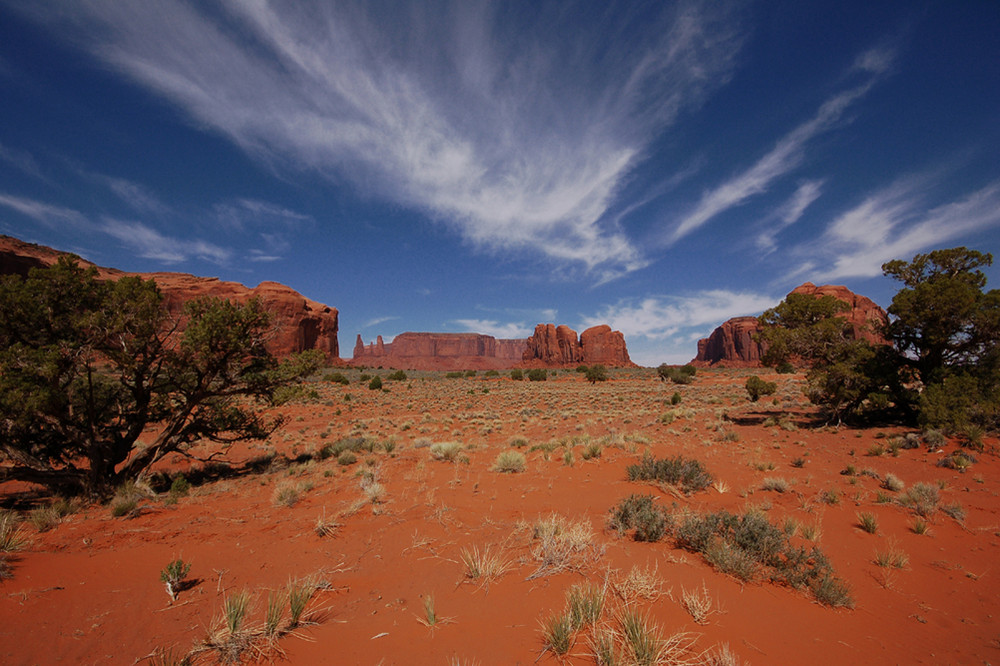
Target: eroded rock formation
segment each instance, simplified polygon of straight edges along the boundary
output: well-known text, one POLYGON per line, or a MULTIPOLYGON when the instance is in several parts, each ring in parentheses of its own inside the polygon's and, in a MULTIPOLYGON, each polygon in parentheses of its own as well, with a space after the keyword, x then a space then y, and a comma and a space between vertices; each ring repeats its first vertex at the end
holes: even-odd
POLYGON ((581 364, 602 364, 609 367, 635 367, 629 357, 623 334, 618 331, 612 331, 608 325, 595 326, 585 330, 578 340, 576 332, 566 326, 556 326, 552 324, 538 324, 535 329, 533 336, 527 340, 527 345, 523 355, 523 361, 528 364, 535 363, 550 366, 569 366, 581 364))
POLYGON ((353 365, 361 365, 426 370, 489 369, 505 369, 520 366, 565 367, 597 363, 612 367, 634 367, 629 358, 623 335, 607 326, 599 326, 588 329, 578 338, 577 333, 565 325, 539 324, 529 339, 496 339, 491 336, 472 333, 447 334, 443 333, 403 333, 395 337, 391 343, 384 343, 380 335, 374 343, 365 344, 359 334, 354 348, 353 365))
POLYGON ((352 362, 356 365, 370 365, 420 370, 497 369, 513 367, 519 363, 527 341, 522 339, 497 339, 488 335, 472 333, 428 333, 406 332, 396 336, 391 343, 384 343, 382 337, 378 336, 376 342, 365 345, 360 335, 357 336, 352 362))
MULTIPOLYGON (((281 356, 309 349, 317 349, 325 353, 330 361, 337 360, 339 355, 338 338, 338 309, 308 299, 289 287, 273 282, 263 282, 253 289, 238 283, 180 273, 161 272, 151 273, 128 273, 115 269, 96 266, 101 279, 116 279, 129 274, 155 280, 163 295, 166 308, 171 316, 178 317, 186 301, 202 296, 213 296, 244 302, 255 297, 260 298, 265 309, 273 314, 274 330, 268 346, 272 353, 281 356)), ((30 268, 54 264, 63 253, 48 247, 31 244, 6 236, 0 236, 0 273, 15 273, 26 275, 30 268)), ((88 267, 94 265, 81 259, 80 265, 88 267)))
MULTIPOLYGON (((737 317, 728 320, 715 329, 709 337, 698 341, 698 353, 692 364, 703 366, 736 367, 759 367, 766 349, 753 338, 761 329, 756 317, 737 317)), ((841 315, 851 324, 855 338, 868 340, 874 344, 884 344, 885 340, 879 332, 887 322, 887 316, 884 310, 870 299, 852 292, 844 286, 828 285, 817 286, 808 282, 790 292, 820 296, 830 295, 848 304, 850 308, 841 315)))

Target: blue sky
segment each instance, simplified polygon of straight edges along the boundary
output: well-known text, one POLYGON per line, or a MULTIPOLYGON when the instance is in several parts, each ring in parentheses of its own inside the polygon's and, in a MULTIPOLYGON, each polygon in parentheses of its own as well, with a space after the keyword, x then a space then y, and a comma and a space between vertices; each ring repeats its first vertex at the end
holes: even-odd
MULTIPOLYGON (((0 232, 80 254, 98 264, 138 271, 172 270, 255 284, 273 279, 340 310, 341 354, 348 357, 358 332, 368 341, 406 331, 471 331, 523 338, 540 322, 566 323, 578 330, 604 322, 624 332, 633 360, 647 365, 688 361, 698 340, 728 317, 760 313, 802 282, 843 284, 887 306, 897 286, 880 275, 883 261, 956 244, 1000 253, 1000 3, 990 0, 935 2, 500 2, 160 2, 0 0, 0 232)), ((987 272, 995 288, 1000 267, 987 272)))

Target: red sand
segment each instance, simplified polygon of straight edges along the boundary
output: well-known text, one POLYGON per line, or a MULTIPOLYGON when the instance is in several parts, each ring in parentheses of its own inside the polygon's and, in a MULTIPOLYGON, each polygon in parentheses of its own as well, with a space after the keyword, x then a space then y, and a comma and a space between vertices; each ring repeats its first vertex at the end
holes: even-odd
MULTIPOLYGON (((256 595, 252 622, 262 623, 267 591, 312 574, 329 584, 310 603, 323 617, 278 642, 289 663, 398 664, 527 664, 559 661, 548 651, 543 656, 540 623, 564 606, 566 589, 575 582, 621 578, 634 566, 655 567, 663 592, 656 600, 634 602, 651 614, 665 636, 681 631, 697 633, 696 652, 724 642, 747 664, 986 663, 1000 661, 1000 572, 996 569, 1000 532, 997 456, 986 453, 965 473, 935 466, 944 455, 922 447, 879 457, 867 455, 879 430, 816 428, 796 377, 776 375, 782 404, 747 402, 742 386, 749 371, 701 371, 691 386, 664 385, 651 370, 616 373, 612 381, 592 386, 570 371, 543 383, 424 375, 386 384, 390 392, 367 391, 366 384, 320 385, 321 402, 285 407, 292 419, 269 442, 248 446, 243 453, 302 454, 352 433, 397 441, 394 452, 358 453, 358 463, 344 467, 333 458, 200 485, 173 505, 150 498, 137 518, 112 518, 107 506, 89 507, 42 534, 25 524, 32 543, 13 563, 13 577, 0 582, 0 661, 6 664, 73 663, 133 663, 161 647, 186 652, 213 627, 226 595, 244 588, 256 595), (618 536, 606 528, 609 508, 631 493, 653 493, 662 505, 695 510, 762 508, 780 526, 787 517, 822 531, 818 543, 853 590, 856 609, 830 609, 803 592, 765 582, 742 584, 667 540, 649 545, 618 536), (538 567, 531 554, 533 523, 554 513, 574 521, 588 519, 594 530, 593 547, 574 570, 526 580, 538 567), (626 481, 625 467, 644 453, 695 457, 729 487, 682 496, 657 486, 626 481), (892 502, 878 504, 879 482, 874 476, 839 474, 848 464, 883 475, 890 471, 908 484, 942 482, 941 504, 962 504, 964 523, 935 512, 929 536, 912 532, 913 513, 892 502), (505 575, 485 586, 465 579, 461 550, 489 545, 512 564, 505 575), (191 563, 192 586, 170 605, 159 571, 175 556, 191 563), (528 451, 534 444, 589 435, 592 442, 609 435, 599 459, 582 460, 583 443, 571 444, 575 462, 564 464, 564 449, 528 451), (682 591, 704 585, 721 610, 697 625, 681 604, 682 591), (490 471, 496 457, 514 437, 526 438, 527 470, 514 475, 490 471), (432 460, 427 442, 461 441, 468 463, 432 460), (378 505, 364 502, 358 474, 370 463, 385 491, 378 505), (875 553, 892 547, 909 555, 903 570, 876 566, 875 553), (303 484, 300 501, 290 508, 273 503, 280 484, 303 484), (658 421, 675 389, 685 397, 678 410, 693 410, 668 425, 658 421), (761 425, 764 416, 791 411, 801 427, 793 431, 761 425), (422 624, 424 595, 433 595, 441 623, 432 629, 422 624), (342 523, 336 534, 320 538, 313 528, 321 515, 342 523), (880 528, 876 535, 860 530, 856 513, 874 512, 880 528), (789 492, 763 491, 762 480, 777 476, 790 482, 789 492), (840 493, 839 505, 824 504, 819 496, 830 489, 840 493), (736 433, 738 441, 723 441, 722 432, 736 433)), ((565 662, 595 664, 582 633, 565 662)), ((610 623, 619 599, 604 614, 610 623)))

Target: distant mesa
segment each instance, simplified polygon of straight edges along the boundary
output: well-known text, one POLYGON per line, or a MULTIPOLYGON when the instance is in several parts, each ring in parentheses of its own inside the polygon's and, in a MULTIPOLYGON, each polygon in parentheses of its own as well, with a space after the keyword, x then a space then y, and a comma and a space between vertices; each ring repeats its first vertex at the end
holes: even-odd
MULTIPOLYGON (((277 356, 284 356, 304 350, 317 349, 323 352, 330 361, 337 361, 339 356, 338 335, 338 309, 308 299, 289 287, 273 282, 262 282, 252 289, 238 283, 180 273, 163 272, 145 273, 128 273, 115 269, 96 266, 82 259, 78 262, 85 267, 95 266, 101 279, 115 279, 130 275, 155 280, 164 297, 165 306, 171 316, 178 318, 186 301, 203 296, 212 296, 243 302, 257 296, 274 318, 274 332, 268 343, 269 350, 277 356)), ((59 257, 68 254, 43 246, 23 242, 15 238, 0 235, 0 274, 16 273, 25 276, 31 268, 48 266, 57 262, 59 257)))
MULTIPOLYGON (((691 363, 697 366, 736 367, 760 367, 766 348, 753 338, 761 329, 756 317, 743 316, 730 319, 714 330, 708 338, 699 340, 697 356, 691 363)), ((885 339, 878 333, 887 322, 887 316, 884 310, 869 298, 855 294, 844 286, 826 285, 817 286, 808 282, 790 292, 820 296, 830 295, 848 304, 850 308, 841 315, 850 323, 855 339, 864 339, 875 344, 885 344, 885 339)))
POLYGON ((581 364, 601 364, 611 367, 636 367, 629 358, 623 335, 605 325, 589 328, 578 338, 577 333, 568 327, 551 324, 539 324, 529 339, 496 339, 491 336, 473 333, 427 333, 407 332, 396 336, 391 343, 385 343, 380 335, 373 343, 365 344, 358 334, 352 361, 353 365, 370 365, 421 370, 502 369, 517 367, 569 367, 581 364))

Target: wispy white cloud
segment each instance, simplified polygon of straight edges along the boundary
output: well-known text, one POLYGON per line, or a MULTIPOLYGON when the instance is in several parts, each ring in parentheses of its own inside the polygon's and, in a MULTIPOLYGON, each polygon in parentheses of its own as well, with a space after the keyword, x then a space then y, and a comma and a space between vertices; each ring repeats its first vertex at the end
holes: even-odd
POLYGON ((737 292, 725 290, 707 290, 683 297, 669 296, 651 296, 638 301, 624 301, 606 308, 594 316, 584 317, 582 326, 587 327, 606 323, 616 330, 620 330, 627 338, 632 336, 660 340, 679 334, 689 336, 698 334, 692 328, 703 330, 707 327, 712 328, 734 316, 755 315, 777 304, 781 300, 766 295, 749 292, 737 292))
POLYGON ((369 328, 384 323, 400 319, 400 317, 396 316, 385 316, 381 317, 378 317, 365 322, 362 326, 363 329, 369 328))
POLYGON ((510 323, 503 324, 494 320, 472 319, 458 319, 453 322, 468 331, 492 336, 498 339, 506 339, 525 338, 531 335, 533 329, 528 327, 524 322, 510 323))
POLYGON ((823 180, 810 180, 800 184, 793 195, 774 212, 770 219, 776 221, 758 235, 756 243, 758 247, 766 252, 774 251, 776 245, 776 236, 785 228, 795 223, 801 218, 805 211, 821 194, 823 180))
POLYGON ((117 239, 135 251, 140 257, 161 261, 165 263, 178 263, 194 258, 225 265, 233 256, 230 250, 202 240, 185 240, 169 237, 140 222, 126 221, 105 217, 100 227, 101 231, 117 239))
POLYGON ((529 247, 559 261, 581 264, 604 281, 647 264, 642 250, 606 214, 622 183, 657 133, 729 79, 742 39, 738 18, 712 2, 665 3, 658 11, 608 7, 602 21, 577 22, 561 6, 457 3, 445 6, 418 3, 395 15, 386 15, 384 6, 361 3, 225 3, 220 7, 180 3, 98 1, 71 4, 40 2, 25 10, 65 31, 112 67, 176 104, 198 124, 211 128, 271 164, 314 169, 339 181, 346 179, 429 213, 484 251, 512 251, 529 247), (628 25, 629 39, 613 38, 628 25))
POLYGON ((837 217, 815 245, 799 249, 809 256, 806 270, 796 269, 795 274, 808 273, 813 280, 824 281, 848 277, 872 277, 881 275, 881 264, 892 259, 908 259, 917 253, 955 241, 975 232, 1000 227, 1000 181, 995 181, 978 190, 944 204, 928 205, 929 192, 934 189, 932 179, 926 175, 903 179, 869 196, 857 206, 837 217))
POLYGON ((102 175, 95 176, 100 180, 120 199, 132 208, 141 213, 148 213, 158 215, 163 215, 170 212, 170 207, 161 200, 147 188, 140 184, 124 178, 102 175))
POLYGON ((235 230, 244 230, 248 227, 261 228, 296 228, 303 223, 310 223, 314 220, 311 216, 297 212, 293 210, 261 200, 243 198, 219 203, 213 205, 213 213, 217 220, 226 226, 235 230))
POLYGON ((38 163, 32 154, 26 151, 19 150, 0 144, 0 161, 10 164, 19 170, 25 173, 41 180, 48 180, 42 172, 38 163))
POLYGON ((807 146, 814 138, 835 127, 842 121, 848 109, 866 95, 879 80, 878 74, 886 70, 876 68, 882 62, 887 68, 891 54, 887 51, 879 51, 878 56, 871 52, 859 56, 858 63, 868 63, 868 66, 857 66, 872 74, 866 82, 838 93, 823 103, 813 117, 790 132, 778 141, 773 148, 751 167, 720 185, 704 193, 698 205, 673 228, 668 237, 668 242, 673 243, 696 230, 718 215, 741 204, 751 197, 766 192, 774 182, 800 166, 805 159, 807 146))
POLYGON ((46 203, 31 199, 4 194, 0 194, 0 204, 31 218, 38 222, 50 227, 55 227, 68 224, 78 227, 83 227, 89 224, 87 217, 75 210, 46 203))

